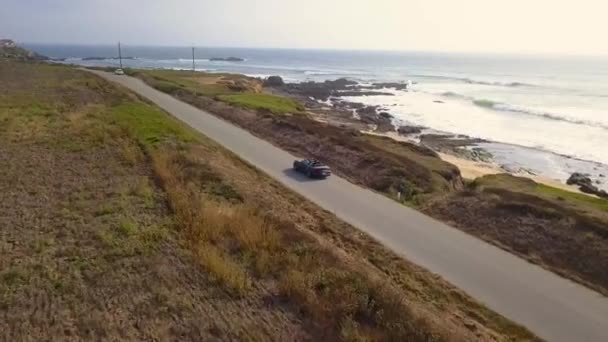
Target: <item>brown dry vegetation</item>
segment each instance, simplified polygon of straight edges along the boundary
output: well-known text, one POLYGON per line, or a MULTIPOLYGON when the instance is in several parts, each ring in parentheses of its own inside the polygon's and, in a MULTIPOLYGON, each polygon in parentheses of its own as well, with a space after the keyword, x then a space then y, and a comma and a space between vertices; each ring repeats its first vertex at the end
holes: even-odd
POLYGON ((336 173, 356 183, 361 184, 396 198, 396 193, 401 192, 403 201, 415 202, 418 197, 437 191, 449 191, 462 188, 462 181, 458 168, 441 160, 433 151, 407 143, 400 143, 403 151, 407 151, 410 157, 405 157, 403 153, 392 150, 370 137, 361 135, 358 131, 349 130, 319 122, 304 115, 276 115, 276 107, 260 108, 256 111, 235 107, 222 101, 221 90, 211 92, 194 81, 196 78, 208 79, 211 75, 203 73, 164 71, 136 71, 132 73, 157 89, 169 93, 186 102, 209 111, 233 123, 242 127, 284 149, 301 156, 317 158, 331 166, 336 173))
POLYGON ((608 294, 608 222, 607 201, 540 185, 530 180, 506 175, 493 175, 478 179, 470 186, 470 190, 446 197, 429 204, 424 211, 525 258, 604 293, 608 294))
POLYGON ((63 67, 0 62, 0 142, 0 340, 13 341, 36 340, 169 340, 308 339, 307 327, 297 313, 264 303, 264 292, 259 291, 246 298, 235 297, 194 262, 197 258, 186 245, 181 235, 175 233, 175 219, 166 205, 166 195, 155 184, 155 176, 151 166, 137 141, 130 138, 130 132, 116 122, 110 108, 124 101, 141 107, 147 111, 155 111, 103 81, 82 72, 63 67))
POLYGON ((0 197, 0 334, 4 340, 125 340, 440 340, 533 340, 532 334, 488 310, 438 278, 392 254, 370 238, 294 194, 207 139, 196 134, 157 109, 87 73, 61 66, 0 62, 0 197))
POLYGON ((149 76, 149 72, 138 71, 134 74, 158 89, 167 92, 184 101, 204 109, 238 125, 294 154, 324 160, 338 175, 397 199, 396 193, 401 191, 401 199, 432 216, 517 254, 533 262, 608 295, 608 279, 605 270, 608 265, 608 201, 570 193, 561 190, 506 176, 498 176, 499 183, 492 176, 481 179, 465 190, 458 168, 439 159, 434 152, 426 148, 384 137, 362 134, 353 130, 321 123, 302 115, 277 115, 265 110, 252 111, 233 107, 218 100, 217 95, 222 92, 209 93, 196 86, 187 86, 179 80, 209 79, 211 75, 203 73, 154 71, 156 79, 149 76), (163 86, 166 82, 175 86, 168 88, 163 86), (164 83, 158 84, 158 77, 162 78, 164 83))

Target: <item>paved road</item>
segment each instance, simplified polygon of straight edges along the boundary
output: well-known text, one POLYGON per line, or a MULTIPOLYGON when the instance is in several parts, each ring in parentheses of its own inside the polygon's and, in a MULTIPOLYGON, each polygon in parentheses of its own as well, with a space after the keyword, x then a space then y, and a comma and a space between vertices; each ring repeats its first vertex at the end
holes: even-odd
POLYGON ((127 87, 152 101, 173 115, 224 146, 287 186, 335 214, 340 218, 369 234, 405 258, 436 273, 501 314, 527 327, 544 339, 551 341, 608 341, 608 299, 590 290, 542 269, 499 249, 373 192, 352 184, 341 178, 334 176, 324 181, 311 181, 292 172, 288 169, 296 157, 210 114, 177 100, 146 85, 139 80, 129 77, 96 72, 98 75, 127 87))

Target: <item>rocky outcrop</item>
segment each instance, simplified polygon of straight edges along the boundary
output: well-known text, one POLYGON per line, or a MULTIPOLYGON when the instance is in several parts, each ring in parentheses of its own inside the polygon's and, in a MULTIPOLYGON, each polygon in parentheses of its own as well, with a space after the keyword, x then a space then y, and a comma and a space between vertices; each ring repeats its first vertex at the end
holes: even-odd
POLYGON ((594 185, 591 179, 588 175, 582 173, 574 172, 567 181, 567 185, 574 185, 578 186, 581 191, 588 194, 592 194, 602 198, 608 199, 608 193, 605 191, 600 189, 594 185))
POLYGON ((285 84, 283 79, 279 76, 270 76, 264 80, 264 86, 269 87, 283 87, 285 84))
POLYGON ((327 86, 329 88, 335 90, 342 90, 347 89, 350 87, 355 86, 358 84, 356 81, 352 81, 345 78, 339 78, 341 79, 331 80, 326 80, 326 81, 322 83, 327 86))
POLYGON ((407 83, 387 82, 385 83, 373 83, 371 88, 376 89, 392 88, 398 90, 406 90, 408 89, 408 85, 407 83))
POLYGON ((394 94, 392 93, 376 91, 371 91, 359 90, 347 91, 340 91, 334 94, 337 96, 341 96, 342 97, 346 96, 350 97, 363 96, 394 96, 394 94))
POLYGON ((346 96, 339 93, 342 91, 353 91, 358 90, 354 88, 357 84, 357 82, 342 78, 335 80, 329 80, 322 82, 307 82, 288 84, 283 87, 283 90, 290 94, 314 98, 315 100, 327 101, 332 96, 346 96))
POLYGON ((405 135, 418 134, 422 132, 422 127, 418 126, 413 126, 403 125, 405 126, 400 126, 397 130, 398 133, 402 135, 405 135))
POLYGON ((389 113, 385 112, 378 113, 379 106, 363 106, 355 110, 361 121, 366 123, 375 125, 377 131, 384 132, 393 131, 394 127, 392 123, 392 117, 389 113))
POLYGON ((307 82, 287 84, 283 86, 283 90, 290 94, 309 97, 317 100, 326 101, 331 97, 358 96, 395 96, 393 93, 381 90, 385 89, 406 90, 410 84, 401 82, 374 83, 365 85, 362 85, 355 81, 344 78, 340 78, 335 80, 327 80, 323 82, 307 82))

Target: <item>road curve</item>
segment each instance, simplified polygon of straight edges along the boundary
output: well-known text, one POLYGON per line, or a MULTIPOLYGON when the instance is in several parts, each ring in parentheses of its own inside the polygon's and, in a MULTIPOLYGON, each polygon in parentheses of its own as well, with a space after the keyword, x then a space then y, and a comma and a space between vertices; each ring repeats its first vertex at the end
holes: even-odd
POLYGON ((497 312, 525 326, 542 338, 551 341, 608 341, 608 298, 566 279, 560 277, 513 255, 373 192, 362 188, 336 176, 323 181, 312 181, 290 171, 294 156, 247 132, 225 121, 152 88, 135 78, 92 71, 99 76, 122 85, 150 100, 179 119, 225 147, 287 186, 366 233, 409 260, 439 275, 497 312))

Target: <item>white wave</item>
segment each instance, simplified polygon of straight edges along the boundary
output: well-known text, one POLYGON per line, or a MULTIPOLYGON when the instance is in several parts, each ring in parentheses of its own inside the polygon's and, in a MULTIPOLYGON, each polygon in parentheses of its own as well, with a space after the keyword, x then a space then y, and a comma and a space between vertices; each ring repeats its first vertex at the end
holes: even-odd
POLYGON ((448 80, 457 81, 468 84, 473 84, 493 86, 512 87, 537 87, 537 85, 521 82, 512 82, 490 81, 485 81, 470 79, 471 78, 459 77, 448 76, 438 75, 433 75, 415 74, 409 76, 416 77, 435 79, 448 80))
POLYGON ((577 118, 573 115, 564 113, 560 113, 543 109, 536 109, 525 106, 513 104, 504 103, 487 99, 479 99, 449 91, 438 94, 445 97, 470 101, 476 106, 488 109, 515 113, 540 117, 548 120, 561 121, 580 125, 584 125, 608 129, 608 123, 597 121, 577 118))
POLYGON ((370 105, 377 105, 389 108, 389 112, 399 119, 440 131, 466 135, 498 142, 530 147, 541 147, 545 150, 586 160, 601 162, 608 164, 608 149, 598 148, 608 142, 608 129, 588 122, 581 123, 572 121, 583 121, 570 118, 555 117, 554 113, 550 113, 551 117, 539 113, 515 115, 510 111, 499 108, 488 108, 475 105, 468 99, 456 98, 437 103, 437 95, 418 91, 398 95, 393 97, 378 96, 358 97, 343 97, 347 101, 361 102, 370 105))

